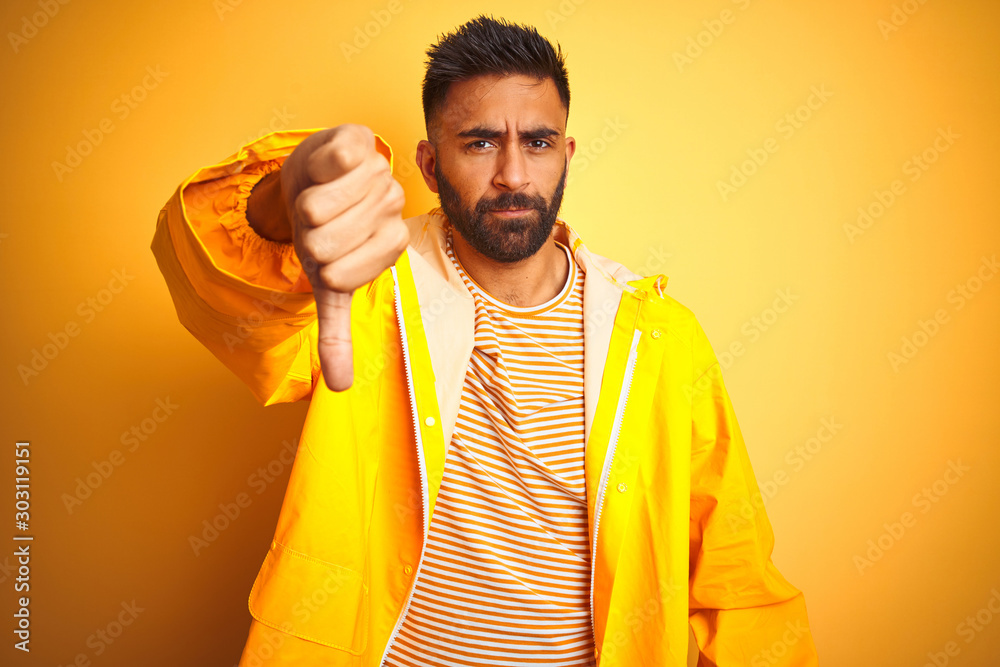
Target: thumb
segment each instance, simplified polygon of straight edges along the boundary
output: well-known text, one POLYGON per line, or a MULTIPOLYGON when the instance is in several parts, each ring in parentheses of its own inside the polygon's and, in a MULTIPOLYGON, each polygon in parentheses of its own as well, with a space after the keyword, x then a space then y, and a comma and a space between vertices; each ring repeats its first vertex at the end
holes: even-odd
POLYGON ((317 307, 318 327, 318 352, 323 376, 327 386, 330 390, 339 392, 347 389, 353 384, 353 351, 351 333, 351 303, 353 292, 339 292, 327 289, 313 290, 317 307))

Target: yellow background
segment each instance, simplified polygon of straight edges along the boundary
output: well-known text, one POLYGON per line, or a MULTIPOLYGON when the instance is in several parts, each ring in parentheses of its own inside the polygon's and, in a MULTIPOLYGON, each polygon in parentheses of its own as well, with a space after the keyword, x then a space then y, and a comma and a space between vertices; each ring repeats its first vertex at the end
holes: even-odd
POLYGON ((712 0, 666 3, 537 0, 505 3, 415 0, 342 2, 186 0, 166 4, 72 0, 46 18, 38 1, 16 0, 0 9, 3 141, 0 258, 4 318, 0 539, 13 536, 13 442, 28 439, 32 450, 32 653, 12 650, 13 546, 0 551, 1 663, 67 666, 81 653, 98 665, 231 665, 238 659, 250 623, 245 600, 271 536, 288 473, 279 452, 298 436, 307 405, 264 407, 179 325, 149 247, 158 211, 182 179, 267 131, 364 122, 390 141, 411 216, 437 204, 412 166, 414 147, 423 134, 420 89, 426 45, 481 11, 535 25, 567 53, 572 95, 568 132, 579 141, 562 213, 592 249, 638 271, 668 274, 668 293, 695 312, 716 348, 740 423, 776 535, 773 562, 804 594, 823 665, 923 665, 955 641, 948 665, 991 665, 1000 657, 1000 619, 985 608, 1000 585, 998 363, 1000 280, 985 261, 998 253, 998 3, 986 0, 794 2, 790 0, 712 0), (197 557, 188 541, 242 492, 253 500, 197 557), (91 495, 68 510, 63 499, 117 449, 124 459, 91 495), (23 379, 18 370, 72 322, 80 328, 38 374, 23 379), (143 610, 111 645, 94 639, 132 601, 143 610), (69 172, 53 166, 101 127, 112 127, 69 172), (880 197, 891 204, 859 235, 845 229, 880 197), (145 423, 153 431, 131 452, 121 435, 145 423), (735 168, 751 173, 735 192, 719 192, 735 168), (179 406, 161 423, 154 420, 157 398, 179 406), (118 294, 107 290, 116 270, 134 276, 118 294), (250 477, 269 465, 280 472, 263 486, 250 477), (792 298, 784 313, 769 312, 780 290, 792 298), (914 173, 912 160, 926 151, 933 163, 914 173), (799 464, 795 450, 810 444, 815 452, 799 464), (842 425, 833 436, 821 429, 824 418, 842 425), (971 295, 959 308, 958 284, 971 295), (969 470, 945 476, 951 462, 969 470), (107 301, 90 313, 87 298, 107 301), (915 344, 901 363, 905 337, 915 344), (798 113, 798 127, 781 123, 798 113))

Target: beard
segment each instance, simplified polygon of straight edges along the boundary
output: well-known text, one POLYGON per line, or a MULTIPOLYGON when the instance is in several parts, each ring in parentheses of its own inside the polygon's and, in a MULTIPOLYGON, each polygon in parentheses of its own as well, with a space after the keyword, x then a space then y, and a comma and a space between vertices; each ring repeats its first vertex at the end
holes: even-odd
POLYGON ((456 190, 439 169, 440 162, 435 162, 435 176, 437 180, 441 207, 450 222, 458 231, 466 242, 482 255, 497 262, 514 263, 532 256, 542 247, 551 235, 561 204, 568 164, 567 160, 557 186, 548 202, 540 195, 531 196, 520 192, 503 192, 495 198, 482 198, 472 207, 466 206, 456 190), (531 209, 517 218, 503 218, 494 216, 492 212, 498 209, 531 209))

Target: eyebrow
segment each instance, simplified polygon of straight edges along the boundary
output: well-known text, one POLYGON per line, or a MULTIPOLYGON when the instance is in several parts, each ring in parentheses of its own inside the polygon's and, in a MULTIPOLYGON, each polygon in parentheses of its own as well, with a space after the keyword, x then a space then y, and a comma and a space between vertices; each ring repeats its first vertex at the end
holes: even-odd
MULTIPOLYGON (((458 133, 458 138, 497 139, 506 136, 508 132, 483 125, 479 125, 458 133)), ((519 135, 520 139, 531 140, 560 136, 560 132, 556 129, 545 126, 541 126, 521 132, 519 135)))

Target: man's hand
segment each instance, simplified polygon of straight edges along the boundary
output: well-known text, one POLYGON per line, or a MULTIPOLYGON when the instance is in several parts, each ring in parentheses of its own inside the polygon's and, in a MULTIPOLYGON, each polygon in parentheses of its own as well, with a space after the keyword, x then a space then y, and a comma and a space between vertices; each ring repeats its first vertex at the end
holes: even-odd
POLYGON ((294 247, 313 289, 318 315, 318 354, 326 384, 332 391, 344 391, 353 383, 353 359, 350 313, 353 291, 375 278, 395 263, 409 243, 409 231, 401 216, 404 199, 403 189, 392 176, 387 159, 376 151, 373 131, 362 125, 346 124, 317 132, 303 140, 286 159, 281 168, 281 186, 292 231, 294 247))

